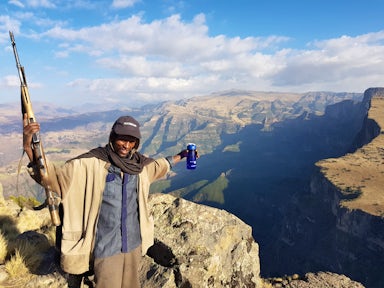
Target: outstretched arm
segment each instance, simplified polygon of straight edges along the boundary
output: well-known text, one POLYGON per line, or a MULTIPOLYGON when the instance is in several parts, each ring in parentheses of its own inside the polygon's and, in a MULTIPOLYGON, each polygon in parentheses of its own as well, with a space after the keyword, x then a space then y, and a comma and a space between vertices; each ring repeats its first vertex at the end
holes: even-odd
MULTIPOLYGON (((176 164, 182 160, 184 158, 188 156, 188 150, 187 149, 183 150, 179 153, 173 156, 166 157, 171 164, 171 166, 172 166, 176 164)), ((200 157, 199 156, 196 150, 196 158, 200 157)))
POLYGON ((183 153, 183 151, 181 152, 179 154, 172 156, 172 163, 173 165, 181 161, 182 158, 187 157, 185 156, 179 155, 183 153))

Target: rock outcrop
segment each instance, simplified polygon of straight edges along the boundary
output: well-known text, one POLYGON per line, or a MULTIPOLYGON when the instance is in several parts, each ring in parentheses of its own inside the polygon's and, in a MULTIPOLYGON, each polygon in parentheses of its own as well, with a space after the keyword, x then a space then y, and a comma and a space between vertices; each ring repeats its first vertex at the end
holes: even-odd
POLYGON ((238 218, 225 211, 201 205, 165 194, 158 194, 150 199, 155 217, 155 237, 158 241, 150 250, 148 254, 152 257, 154 261, 148 261, 142 271, 150 271, 142 275, 152 275, 144 279, 143 283, 152 283, 148 287, 261 287, 259 256, 258 246, 252 237, 252 229, 238 218))
MULTIPOLYGON (((168 287, 261 287, 260 268, 258 252, 258 245, 252 237, 252 229, 238 218, 226 211, 201 205, 165 194, 151 195, 150 204, 153 208, 153 213, 155 222, 156 242, 150 249, 142 264, 142 285, 149 288, 168 287)), ((0 230, 5 234, 14 235, 15 239, 8 238, 9 242, 28 242, 32 239, 45 239, 44 244, 47 238, 43 233, 50 221, 49 214, 45 209, 41 211, 35 211, 26 208, 22 209, 11 201, 2 200, 0 206, 0 230), (27 225, 31 225, 30 229, 35 231, 28 231, 27 225)), ((40 265, 28 268, 36 275, 25 284, 29 287, 43 287, 47 283, 67 283, 65 276, 58 266, 57 250, 47 248, 40 252, 43 256, 40 265)), ((0 285, 4 284, 12 286, 15 280, 8 277, 3 265, 0 265, 0 277, 3 281, 0 285)), ((16 283, 23 283, 20 279, 16 283)), ((66 287, 60 285, 55 287, 66 287)))

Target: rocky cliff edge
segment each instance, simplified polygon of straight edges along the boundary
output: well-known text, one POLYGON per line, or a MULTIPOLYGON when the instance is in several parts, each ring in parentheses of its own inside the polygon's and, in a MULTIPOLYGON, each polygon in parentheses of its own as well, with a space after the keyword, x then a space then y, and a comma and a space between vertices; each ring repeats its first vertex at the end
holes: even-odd
POLYGON ((356 140, 362 143, 370 141, 354 152, 339 158, 326 159, 317 163, 325 177, 339 189, 340 193, 340 205, 350 210, 360 210, 366 213, 383 218, 384 216, 384 192, 383 194, 384 181, 384 88, 371 88, 365 91, 365 98, 369 107, 367 118, 363 126, 359 137, 364 137, 356 140))
MULTIPOLYGON (((258 245, 252 237, 252 232, 250 227, 239 219, 226 211, 201 205, 165 194, 154 194, 150 198, 155 224, 155 245, 151 247, 141 266, 141 280, 143 288, 181 288, 231 287, 262 288, 281 287, 306 288, 316 287, 343 288, 351 287, 362 288, 361 284, 353 281, 345 276, 327 272, 309 273, 303 276, 288 277, 265 279, 260 278, 259 250, 258 245)), ((8 250, 8 255, 0 254, 0 287, 52 287, 61 288, 68 287, 71 281, 67 275, 61 271, 58 265, 58 254, 52 243, 54 237, 49 214, 47 210, 35 211, 27 207, 21 208, 10 200, 2 199, 0 201, 0 228, 2 236, 0 240, 5 240, 5 245, 8 250), (28 272, 18 271, 11 276, 9 272, 10 263, 15 257, 15 248, 19 250, 26 261, 28 272), (32 250, 34 255, 33 265, 27 259, 32 250), (30 247, 27 252, 26 246, 30 247)), ((82 287, 93 287, 92 276, 85 282, 82 287)))
POLYGON ((321 200, 318 208, 321 212, 322 218, 328 217, 327 229, 330 251, 326 255, 335 255, 328 259, 327 267, 333 265, 335 271, 342 271, 354 277, 369 287, 383 287, 384 283, 383 269, 384 261, 384 240, 383 236, 384 226, 384 132, 384 88, 371 88, 366 90, 363 103, 367 108, 367 116, 360 132, 353 147, 354 151, 342 157, 322 160, 316 164, 320 170, 318 174, 314 176, 311 182, 311 193, 321 200))

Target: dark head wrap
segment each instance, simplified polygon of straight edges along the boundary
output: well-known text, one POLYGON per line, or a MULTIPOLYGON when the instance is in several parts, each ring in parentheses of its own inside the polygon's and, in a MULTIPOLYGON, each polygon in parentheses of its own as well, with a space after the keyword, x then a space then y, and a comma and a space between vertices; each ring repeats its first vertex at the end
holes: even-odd
POLYGON ((110 136, 109 142, 106 146, 93 149, 88 152, 78 156, 74 159, 95 157, 102 160, 107 162, 119 168, 126 173, 135 175, 141 173, 145 165, 147 165, 155 160, 154 159, 147 157, 140 153, 136 151, 139 145, 141 136, 139 128, 140 126, 138 122, 134 118, 130 116, 122 116, 116 120, 112 128, 110 136), (112 142, 115 138, 115 135, 122 136, 131 136, 137 139, 135 147, 131 151, 128 157, 124 158, 119 156, 113 149, 112 142))

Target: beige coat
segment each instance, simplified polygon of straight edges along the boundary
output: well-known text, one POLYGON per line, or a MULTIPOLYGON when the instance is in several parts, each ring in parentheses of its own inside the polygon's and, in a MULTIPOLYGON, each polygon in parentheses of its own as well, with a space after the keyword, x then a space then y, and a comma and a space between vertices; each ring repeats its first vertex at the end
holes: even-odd
MULTIPOLYGON (((89 265, 92 258, 92 253, 94 245, 98 217, 102 199, 108 168, 110 164, 102 160, 95 158, 81 158, 70 161, 61 167, 48 163, 48 169, 52 190, 61 195, 64 212, 64 216, 62 230, 63 235, 61 245, 61 267, 65 272, 73 274, 82 274, 90 269, 89 265)), ((144 167, 143 171, 138 176, 138 195, 140 222, 140 226, 142 241, 142 255, 145 255, 149 247, 153 245, 154 241, 154 227, 153 218, 149 210, 148 203, 148 197, 150 184, 156 180, 166 175, 170 168, 169 162, 164 158, 160 158, 144 167)))

